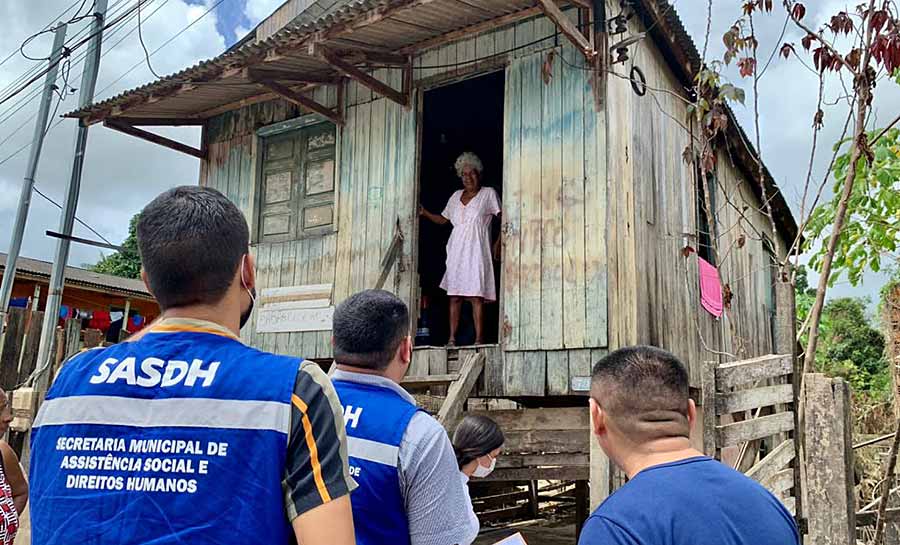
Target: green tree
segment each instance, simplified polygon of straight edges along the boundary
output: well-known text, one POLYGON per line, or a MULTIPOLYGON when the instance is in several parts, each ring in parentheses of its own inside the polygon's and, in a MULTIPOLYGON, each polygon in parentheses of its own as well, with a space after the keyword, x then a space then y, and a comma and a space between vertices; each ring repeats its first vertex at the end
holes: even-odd
MULTIPOLYGON (((845 378, 858 393, 882 399, 888 396, 890 391, 890 371, 884 354, 885 341, 882 333, 874 327, 866 312, 869 301, 864 298, 843 297, 829 300, 823 308, 819 332, 819 346, 815 360, 815 369, 828 375, 845 378)), ((815 300, 816 290, 809 287, 805 268, 798 269, 796 289, 797 316, 801 324, 806 320, 815 300)))
POLYGON ((90 267, 93 271, 127 278, 140 279, 141 264, 137 242, 136 230, 139 214, 135 214, 130 221, 129 228, 129 232, 127 237, 121 246, 123 250, 115 252, 107 256, 102 256, 100 260, 94 265, 90 267))

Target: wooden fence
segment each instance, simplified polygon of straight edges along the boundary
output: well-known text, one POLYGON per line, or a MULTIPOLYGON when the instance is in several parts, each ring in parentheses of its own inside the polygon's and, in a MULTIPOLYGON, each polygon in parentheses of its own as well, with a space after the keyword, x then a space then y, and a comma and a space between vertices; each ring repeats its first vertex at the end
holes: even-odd
MULTIPOLYGON (((65 328, 57 327, 50 353, 54 355, 47 370, 39 369, 38 353, 43 317, 43 312, 19 308, 10 308, 6 327, 0 340, 0 387, 10 394, 14 415, 9 438, 9 442, 19 456, 23 458, 27 433, 31 423, 31 416, 34 411, 32 401, 37 401, 31 394, 19 389, 31 381, 33 375, 47 373, 46 384, 51 384, 62 362, 85 346, 97 346, 103 343, 104 337, 100 330, 90 329, 81 330, 81 320, 68 320, 65 328), (21 393, 17 399, 16 390, 21 393)), ((23 464, 27 465, 27 459, 23 459, 23 464)))
POLYGON ((800 518, 801 508, 800 464, 797 454, 800 450, 800 437, 794 403, 798 386, 795 360, 791 354, 765 356, 742 361, 722 364, 711 362, 705 365, 702 378, 702 402, 704 449, 707 454, 722 461, 724 449, 731 449, 735 459, 734 465, 767 488, 782 501, 791 513, 800 518))

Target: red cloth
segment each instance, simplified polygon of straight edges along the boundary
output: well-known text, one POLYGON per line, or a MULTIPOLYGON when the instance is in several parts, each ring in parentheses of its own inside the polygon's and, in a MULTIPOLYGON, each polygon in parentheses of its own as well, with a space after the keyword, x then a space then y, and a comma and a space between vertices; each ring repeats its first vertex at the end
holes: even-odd
POLYGON ((699 263, 700 288, 701 304, 706 311, 718 318, 723 314, 723 297, 720 277, 717 268, 702 258, 698 257, 699 263))
POLYGON ((98 329, 104 332, 108 330, 111 324, 110 312, 106 311, 94 311, 91 319, 89 323, 89 328, 94 329, 98 329))

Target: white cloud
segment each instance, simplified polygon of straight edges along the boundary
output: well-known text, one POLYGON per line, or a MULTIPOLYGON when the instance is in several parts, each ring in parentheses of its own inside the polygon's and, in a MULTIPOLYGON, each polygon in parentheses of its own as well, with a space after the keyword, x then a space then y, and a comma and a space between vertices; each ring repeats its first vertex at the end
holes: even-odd
MULTIPOLYGON (((126 237, 129 219, 158 193, 176 185, 197 183, 199 164, 197 159, 97 126, 91 128, 77 215, 115 243, 126 237)), ((144 54, 136 32, 124 37, 136 25, 134 20, 117 32, 107 31, 97 88, 99 100, 156 79, 142 61, 144 54), (141 64, 119 81, 112 83, 137 63, 141 64)), ((225 49, 225 40, 216 30, 215 13, 210 13, 151 58, 153 68, 164 76, 219 54, 225 49)), ((47 0, 39 2, 0 2, 0 19, 5 20, 4 33, 0 33, 0 60, 33 32, 41 28, 70 4, 70 0, 47 0)), ((47 135, 36 179, 39 188, 60 203, 69 176, 72 154, 75 120, 67 120, 47 135)), ((184 0, 171 0, 165 4, 151 3, 142 14, 142 33, 147 47, 151 52, 206 11, 207 7, 187 4, 184 0)), ((59 210, 35 194, 32 201, 22 255, 50 260, 56 243, 44 235, 44 231, 58 228, 59 210)), ((0 251, 7 251, 27 156, 27 150, 0 166, 0 251)), ((18 56, 0 68, 0 89, 5 86, 34 64, 18 56)), ((0 147, 0 160, 31 140, 34 122, 28 122, 22 130, 0 147)), ((0 142, 37 110, 38 100, 34 100, 16 116, 0 125, 0 142)), ((69 263, 74 265, 97 261, 99 250, 74 243, 69 263)), ((199 129, 162 129, 160 133, 195 145, 199 144, 199 129)), ((52 42, 51 36, 42 36, 28 47, 30 55, 46 55, 52 42)), ((59 106, 59 113, 77 109, 77 96, 70 96, 59 106)), ((81 66, 73 64, 70 86, 80 87, 81 66)), ((75 234, 96 239, 94 235, 76 223, 75 234)), ((68 29, 71 38, 85 22, 68 29)), ((0 113, 7 109, 8 103, 0 106, 0 113)))
POLYGON ((271 14, 285 2, 284 0, 247 0, 245 8, 245 13, 253 25, 257 24, 271 14))

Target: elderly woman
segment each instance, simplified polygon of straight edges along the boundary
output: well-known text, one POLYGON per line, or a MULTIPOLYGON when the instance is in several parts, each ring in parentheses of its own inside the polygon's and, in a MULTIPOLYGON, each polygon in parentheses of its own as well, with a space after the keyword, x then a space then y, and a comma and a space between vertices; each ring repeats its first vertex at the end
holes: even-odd
MULTIPOLYGON (((474 153, 465 152, 455 161, 455 168, 464 188, 453 193, 442 213, 438 216, 420 206, 420 215, 437 224, 451 223, 453 228, 447 247, 446 271, 440 285, 450 296, 450 335, 448 346, 456 345, 456 332, 459 324, 461 304, 464 298, 472 303, 477 345, 483 343, 483 303, 496 301, 491 238, 491 223, 493 216, 499 216, 501 211, 499 199, 495 189, 481 186, 483 166, 481 161, 474 153)), ((499 254, 499 238, 492 247, 495 255, 499 254)))

